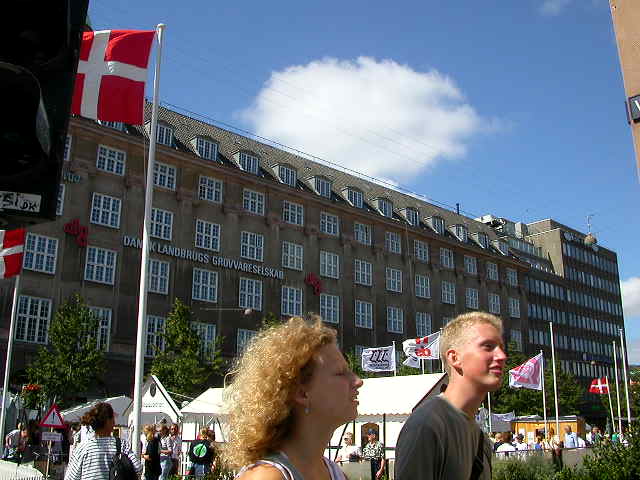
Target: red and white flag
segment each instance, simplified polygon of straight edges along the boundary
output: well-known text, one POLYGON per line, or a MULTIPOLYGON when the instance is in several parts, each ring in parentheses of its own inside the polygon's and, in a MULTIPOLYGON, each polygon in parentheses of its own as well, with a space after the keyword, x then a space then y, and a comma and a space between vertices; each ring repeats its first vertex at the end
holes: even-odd
POLYGON ((26 233, 25 229, 18 229, 8 231, 4 230, 0 230, 0 278, 8 278, 19 274, 22 267, 24 246, 26 233))
POLYGON ((523 364, 518 366, 513 369, 509 370, 509 386, 515 388, 524 388, 538 390, 542 390, 542 377, 543 373, 542 366, 543 359, 541 353, 536 356, 528 360, 523 364))
POLYGON ((137 125, 143 124, 143 111, 145 84, 149 57, 155 31, 115 30, 103 30, 105 31, 84 32, 81 45, 80 56, 76 78, 72 106, 72 113, 96 120, 119 122, 137 125))
POLYGON ((602 378, 598 378, 593 380, 589 388, 589 393, 602 394, 609 394, 609 388, 607 376, 602 378))
POLYGON ((408 358, 402 363, 405 365, 416 368, 420 368, 420 360, 433 359, 439 359, 439 351, 440 331, 439 331, 428 336, 412 339, 405 340, 403 343, 403 351, 408 358))

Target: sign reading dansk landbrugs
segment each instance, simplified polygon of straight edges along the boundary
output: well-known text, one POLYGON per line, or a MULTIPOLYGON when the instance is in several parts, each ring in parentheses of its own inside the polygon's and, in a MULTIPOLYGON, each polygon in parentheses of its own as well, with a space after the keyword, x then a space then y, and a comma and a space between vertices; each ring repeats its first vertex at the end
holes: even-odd
MULTIPOLYGON (((284 277, 284 271, 252 263, 231 259, 224 257, 211 255, 194 250, 176 247, 170 244, 159 243, 150 241, 150 253, 157 253, 206 264, 210 264, 214 266, 236 270, 282 280, 284 277)), ((142 248, 142 240, 125 235, 123 238, 123 243, 125 247, 142 248)))

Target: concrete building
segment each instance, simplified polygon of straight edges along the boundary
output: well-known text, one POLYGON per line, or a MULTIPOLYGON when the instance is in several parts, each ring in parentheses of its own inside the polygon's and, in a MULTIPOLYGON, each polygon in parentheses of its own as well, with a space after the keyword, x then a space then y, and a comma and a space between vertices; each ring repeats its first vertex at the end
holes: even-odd
MULTIPOLYGON (((191 306, 197 320, 194 326, 208 345, 218 335, 224 336, 223 353, 229 357, 239 353, 267 314, 286 317, 314 311, 337 330, 342 349, 358 354, 363 347, 387 345, 433 332, 459 313, 475 309, 493 312, 504 319, 506 340, 514 340, 527 352, 530 348, 528 292, 525 281, 532 265, 492 226, 346 172, 161 107, 156 168, 146 338, 149 357, 162 345, 160 333, 175 296, 191 306)), ((110 363, 103 394, 130 393, 132 389, 140 265, 146 155, 148 150, 148 127, 98 123, 82 118, 71 118, 58 220, 29 229, 19 305, 13 368, 20 370, 29 362, 38 347, 47 343, 47 331, 57 306, 78 292, 101 318, 99 341, 110 363)), ((6 346, 13 281, 0 282, 2 317, 0 334, 6 346)))

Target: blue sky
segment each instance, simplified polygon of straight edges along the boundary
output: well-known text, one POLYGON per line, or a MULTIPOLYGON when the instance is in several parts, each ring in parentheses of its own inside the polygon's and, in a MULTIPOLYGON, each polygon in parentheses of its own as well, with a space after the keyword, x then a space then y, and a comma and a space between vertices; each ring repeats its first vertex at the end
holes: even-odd
POLYGON ((370 2, 365 0, 309 2, 211 2, 192 0, 183 6, 164 0, 91 0, 90 16, 94 29, 150 29, 160 22, 167 24, 160 95, 162 101, 268 137, 322 158, 385 179, 451 206, 458 202, 468 215, 492 214, 526 222, 550 217, 584 231, 587 215, 593 214, 593 230, 602 245, 617 251, 623 288, 630 360, 640 364, 640 250, 637 206, 640 192, 630 130, 626 122, 622 80, 607 0, 523 0, 516 2, 492 0, 370 2))

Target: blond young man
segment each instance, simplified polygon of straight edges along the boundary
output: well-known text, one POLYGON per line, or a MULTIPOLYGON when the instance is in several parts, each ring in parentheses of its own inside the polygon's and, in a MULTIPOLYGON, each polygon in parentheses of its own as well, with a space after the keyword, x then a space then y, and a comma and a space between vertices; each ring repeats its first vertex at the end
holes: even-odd
POLYGON ((472 312, 458 316, 443 329, 440 342, 440 352, 442 361, 449 378, 449 384, 444 393, 428 400, 416 408, 403 427, 396 445, 395 480, 491 479, 491 464, 492 448, 473 418, 486 394, 499 388, 507 357, 504 351, 502 322, 498 317, 482 312, 472 312))

